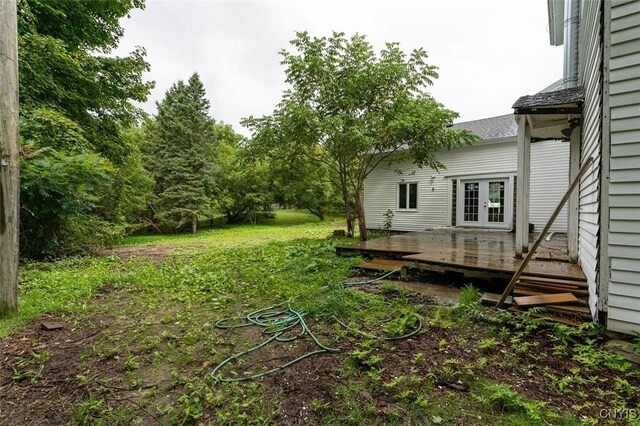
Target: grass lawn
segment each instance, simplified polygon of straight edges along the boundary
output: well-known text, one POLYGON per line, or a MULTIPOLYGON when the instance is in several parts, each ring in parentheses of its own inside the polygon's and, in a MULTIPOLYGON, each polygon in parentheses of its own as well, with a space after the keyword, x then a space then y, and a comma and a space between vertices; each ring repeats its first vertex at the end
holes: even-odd
MULTIPOLYGON (((389 281, 346 289, 341 283, 353 275, 351 265, 358 260, 335 256, 334 245, 345 241, 329 237, 339 223, 321 222, 304 212, 280 211, 275 219, 259 224, 205 229, 195 235, 135 235, 105 256, 26 265, 22 268, 20 314, 0 321, 0 424, 92 424, 115 425, 148 424, 479 424, 640 424, 633 416, 640 403, 640 375, 618 357, 599 349, 603 340, 601 330, 591 324, 578 329, 482 308, 477 290, 465 287, 456 306, 443 306, 427 294, 411 292, 389 281), (293 322, 299 313, 318 342, 309 334, 292 339, 305 330, 299 326, 274 335, 288 323, 263 327, 251 326, 220 328, 215 325, 246 325, 246 314, 277 303, 286 303, 268 312, 281 311, 293 322), (260 374, 326 346, 338 351, 322 352, 255 380, 228 381, 260 374), (42 331, 39 324, 43 319, 62 322, 66 327, 57 331, 42 331), (242 351, 246 356, 234 358, 212 377, 214 367, 242 351), (273 341, 254 351, 249 351, 269 338, 273 341), (414 332, 420 324, 422 330, 408 338, 398 338, 414 332)), ((286 317, 268 314, 258 318, 263 322, 286 317)))

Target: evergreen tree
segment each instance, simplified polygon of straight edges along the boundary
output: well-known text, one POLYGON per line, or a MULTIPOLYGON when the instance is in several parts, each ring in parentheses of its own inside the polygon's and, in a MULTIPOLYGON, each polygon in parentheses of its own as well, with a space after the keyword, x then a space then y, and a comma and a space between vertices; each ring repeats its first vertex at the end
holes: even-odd
POLYGON ((152 208, 160 225, 161 229, 174 232, 184 229, 190 225, 193 233, 197 231, 198 217, 210 216, 211 202, 207 192, 211 185, 212 174, 215 158, 214 121, 208 116, 209 102, 205 97, 205 90, 198 74, 194 73, 185 84, 182 80, 175 84, 167 91, 163 100, 157 104, 158 110, 151 140, 147 148, 147 167, 156 181, 155 193, 156 197, 152 203, 152 208))

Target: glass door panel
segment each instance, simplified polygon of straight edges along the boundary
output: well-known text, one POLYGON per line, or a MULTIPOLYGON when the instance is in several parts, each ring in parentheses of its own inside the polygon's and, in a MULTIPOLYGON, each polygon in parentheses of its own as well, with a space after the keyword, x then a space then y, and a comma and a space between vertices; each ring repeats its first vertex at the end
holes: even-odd
POLYGON ((480 181, 471 181, 469 182, 464 182, 463 187, 463 223, 473 223, 478 224, 480 221, 480 181))
POLYGON ((505 224, 505 197, 506 181, 502 180, 496 181, 487 181, 488 188, 487 211, 487 222, 490 224, 505 224))

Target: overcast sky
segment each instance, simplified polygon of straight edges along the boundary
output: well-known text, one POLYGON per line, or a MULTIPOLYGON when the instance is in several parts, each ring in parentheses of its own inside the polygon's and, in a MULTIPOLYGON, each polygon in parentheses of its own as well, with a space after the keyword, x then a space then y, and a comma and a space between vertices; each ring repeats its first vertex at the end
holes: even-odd
POLYGON ((135 10, 129 19, 123 22, 125 33, 118 52, 129 52, 135 45, 146 48, 152 71, 145 77, 157 83, 143 109, 155 114, 155 102, 161 99, 168 88, 179 79, 187 79, 195 70, 200 74, 211 102, 211 115, 217 120, 232 124, 237 131, 248 134, 238 123, 245 116, 270 114, 281 97, 284 86, 284 75, 278 51, 288 46, 296 31, 305 30, 316 36, 330 35, 333 30, 344 32, 348 35, 358 32, 366 35, 377 49, 388 41, 398 41, 406 52, 421 46, 428 52, 430 64, 439 67, 440 77, 429 90, 437 100, 460 114, 459 122, 511 113, 510 107, 519 96, 536 92, 560 78, 562 73, 562 48, 549 46, 546 0, 492 1, 467 0, 377 1, 341 0, 147 0, 146 10, 135 10))

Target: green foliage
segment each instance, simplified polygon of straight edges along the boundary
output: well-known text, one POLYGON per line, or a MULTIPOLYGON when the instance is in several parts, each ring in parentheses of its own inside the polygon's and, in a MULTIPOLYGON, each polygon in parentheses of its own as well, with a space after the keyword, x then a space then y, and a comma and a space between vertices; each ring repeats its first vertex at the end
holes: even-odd
POLYGON ((130 144, 123 134, 123 129, 133 125, 141 113, 130 101, 145 101, 153 84, 142 80, 142 73, 149 70, 143 49, 138 48, 128 56, 117 57, 110 54, 123 34, 120 19, 127 16, 132 9, 143 7, 143 0, 120 0, 95 2, 18 0, 18 35, 20 70, 20 119, 22 154, 21 207, 21 255, 29 257, 52 257, 85 252, 120 237, 140 205, 132 196, 145 179, 137 157, 137 146, 130 144))
POLYGON ((386 236, 390 236, 392 227, 393 225, 393 221, 394 215, 393 210, 389 209, 383 214, 384 218, 382 229, 383 231, 386 236))
POLYGON ((480 301, 482 295, 478 289, 469 284, 462 289, 460 293, 459 300, 453 310, 467 318, 474 318, 479 315, 483 308, 480 301))
POLYGON ((85 252, 90 248, 112 241, 120 235, 113 226, 94 213, 101 207, 103 198, 109 194, 116 173, 112 165, 100 155, 92 153, 69 155, 48 149, 30 158, 21 158, 21 251, 24 256, 40 258, 47 256, 60 256, 85 252))
POLYGON ((261 213, 269 212, 274 199, 273 182, 268 164, 250 157, 240 144, 241 138, 228 126, 217 126, 219 138, 219 155, 214 184, 214 201, 218 210, 224 214, 228 224, 237 224, 249 218, 252 223, 256 223, 256 216, 261 213))
POLYGON ((500 383, 493 383, 489 382, 480 386, 480 393, 477 397, 480 402, 489 404, 498 410, 503 413, 519 413, 526 414, 530 421, 534 421, 536 423, 543 424, 543 410, 547 404, 543 402, 532 402, 525 399, 517 392, 507 385, 500 383))
POLYGON ((281 51, 287 82, 291 88, 284 92, 282 100, 271 116, 259 118, 249 117, 242 123, 253 131, 252 149, 258 152, 293 163, 298 157, 316 165, 324 165, 335 175, 348 223, 348 235, 352 235, 353 204, 360 217, 360 231, 362 239, 366 237, 366 228, 361 194, 366 176, 378 165, 385 161, 401 161, 411 155, 418 166, 443 167, 434 156, 438 150, 451 148, 476 140, 470 132, 450 129, 450 125, 457 114, 444 108, 429 95, 426 89, 437 78, 436 67, 426 64, 427 54, 422 48, 406 54, 397 43, 388 43, 378 54, 364 36, 356 34, 347 39, 343 33, 334 33, 329 37, 311 37, 307 32, 299 32, 296 39, 291 42, 294 51, 281 51))
POLYGON ((94 150, 104 155, 111 161, 119 162, 127 156, 127 147, 122 140, 120 130, 123 126, 130 126, 139 113, 129 100, 144 101, 154 84, 142 81, 142 73, 150 69, 144 58, 146 52, 141 48, 136 48, 129 56, 117 57, 109 54, 117 45, 123 33, 119 20, 127 16, 132 9, 144 7, 144 0, 121 0, 93 2, 30 0, 19 0, 18 5, 18 33, 20 72, 20 92, 21 114, 40 108, 47 108, 75 123, 94 150))
POLYGON ((152 208, 161 230, 175 232, 190 228, 195 233, 199 218, 210 217, 212 211, 208 188, 212 186, 211 177, 214 167, 216 148, 213 130, 213 120, 208 116, 209 102, 205 97, 205 90, 198 74, 194 73, 187 82, 179 81, 167 91, 163 100, 158 103, 158 113, 155 121, 148 131, 149 140, 144 145, 145 155, 145 167, 151 174, 155 182, 154 197, 152 201, 152 208))

